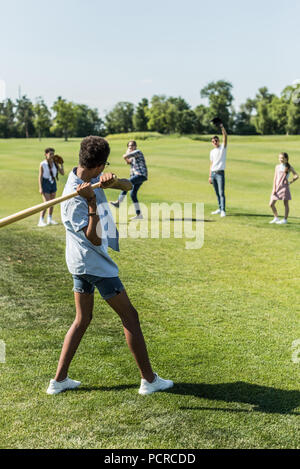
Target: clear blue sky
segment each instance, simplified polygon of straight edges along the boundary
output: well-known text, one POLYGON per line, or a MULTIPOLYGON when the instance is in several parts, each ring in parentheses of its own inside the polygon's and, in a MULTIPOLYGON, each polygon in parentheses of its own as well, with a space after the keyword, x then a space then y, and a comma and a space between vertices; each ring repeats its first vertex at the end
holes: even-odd
POLYGON ((143 96, 149 98, 154 94, 181 96, 194 106, 201 102, 199 90, 212 80, 225 79, 233 82, 236 107, 248 97, 253 97, 259 87, 265 86, 278 95, 284 87, 300 77, 299 59, 300 55, 300 0, 253 0, 245 2, 233 0, 215 1, 189 0, 109 0, 50 0, 2 0, 0 4, 1 22, 0 34, 1 54, 0 79, 5 79, 7 96, 16 99, 19 85, 23 94, 27 94, 31 99, 41 95, 49 105, 60 95, 67 99, 97 107, 101 114, 119 101, 130 101, 136 104, 143 96))

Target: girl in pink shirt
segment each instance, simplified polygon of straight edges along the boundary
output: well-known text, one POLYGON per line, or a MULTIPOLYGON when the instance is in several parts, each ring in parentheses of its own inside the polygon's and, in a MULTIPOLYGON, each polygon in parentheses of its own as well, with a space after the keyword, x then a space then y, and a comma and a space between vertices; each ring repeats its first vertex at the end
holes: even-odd
POLYGON ((279 154, 279 160, 280 164, 275 167, 275 171, 272 194, 271 195, 270 206, 272 210, 274 215, 274 219, 270 223, 282 224, 286 224, 289 212, 289 200, 291 200, 291 195, 289 186, 299 178, 293 167, 288 162, 289 158, 287 153, 284 152, 279 154), (277 211, 275 205, 278 200, 283 200, 285 209, 285 215, 283 219, 279 220, 277 211), (289 182, 288 180, 291 171, 293 174, 293 179, 289 182))

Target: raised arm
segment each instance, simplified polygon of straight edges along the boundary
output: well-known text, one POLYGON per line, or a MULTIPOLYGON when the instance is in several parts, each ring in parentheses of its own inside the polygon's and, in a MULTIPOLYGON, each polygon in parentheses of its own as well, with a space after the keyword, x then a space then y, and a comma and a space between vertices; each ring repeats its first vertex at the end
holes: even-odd
POLYGON ((222 125, 224 124, 220 124, 221 129, 223 137, 223 143, 224 147, 227 147, 227 141, 228 139, 226 130, 224 126, 222 125))

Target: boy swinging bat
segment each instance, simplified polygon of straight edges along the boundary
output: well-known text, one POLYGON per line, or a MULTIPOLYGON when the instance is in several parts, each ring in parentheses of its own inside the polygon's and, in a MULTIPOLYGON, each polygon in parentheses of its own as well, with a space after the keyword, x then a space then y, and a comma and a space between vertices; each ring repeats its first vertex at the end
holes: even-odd
POLYGON ((51 380, 47 390, 47 394, 57 394, 68 389, 77 388, 81 383, 68 377, 68 369, 83 336, 92 319, 94 300, 94 291, 96 287, 102 297, 120 317, 128 346, 137 364, 141 377, 141 384, 138 393, 143 395, 165 390, 173 386, 173 381, 163 379, 153 372, 148 355, 137 312, 128 297, 124 287, 118 275, 118 268, 108 254, 108 247, 119 251, 118 234, 103 189, 111 186, 114 182, 113 173, 103 173, 110 151, 108 142, 101 137, 92 136, 84 138, 81 144, 79 158, 79 165, 70 172, 64 191, 64 196, 76 190, 79 196, 71 198, 62 203, 61 210, 62 220, 66 230, 66 259, 69 270, 73 277, 76 312, 76 317, 65 337, 55 377, 51 380), (101 182, 101 186, 93 190, 92 184, 101 182))

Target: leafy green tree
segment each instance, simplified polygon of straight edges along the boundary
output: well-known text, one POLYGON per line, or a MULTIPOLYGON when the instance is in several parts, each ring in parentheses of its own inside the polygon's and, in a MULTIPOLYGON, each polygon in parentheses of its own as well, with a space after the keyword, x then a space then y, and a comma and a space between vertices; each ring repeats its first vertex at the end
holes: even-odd
POLYGON ((288 134, 300 134, 300 85, 299 83, 293 86, 289 86, 284 89, 282 93, 282 96, 285 100, 287 104, 287 121, 286 130, 288 134))
POLYGON ((196 116, 195 127, 195 132, 199 134, 208 133, 210 125, 209 109, 204 105, 203 106, 202 104, 197 106, 194 110, 195 116, 196 116))
POLYGON ((175 104, 174 104, 169 100, 167 100, 166 103, 165 109, 166 133, 172 133, 176 132, 177 125, 179 118, 179 112, 175 104))
POLYGON ((255 99, 256 107, 256 114, 253 118, 253 122, 255 126, 256 130, 259 134, 272 134, 274 130, 274 123, 272 118, 270 114, 270 105, 274 96, 276 96, 268 92, 268 87, 263 87, 259 89, 255 99))
POLYGON ((273 97, 269 105, 269 115, 272 122, 272 133, 277 134, 285 134, 287 130, 288 116, 287 117, 288 103, 281 97, 273 96, 273 97))
POLYGON ((167 100, 167 102, 174 105, 178 111, 190 110, 190 105, 181 97, 169 97, 167 100))
POLYGON ((0 138, 5 138, 14 137, 18 136, 16 127, 15 122, 15 115, 14 108, 15 110, 15 105, 11 99, 8 99, 0 103, 0 138))
POLYGON ((256 101, 248 98, 245 103, 241 104, 239 112, 235 113, 234 119, 233 130, 234 133, 240 135, 252 135, 257 133, 255 125, 252 123, 253 117, 253 113, 256 109, 256 101))
POLYGON ((105 133, 104 128, 104 124, 103 120, 99 117, 98 110, 89 108, 87 105, 81 104, 75 104, 74 109, 76 118, 75 131, 74 135, 77 137, 84 137, 90 135, 104 135, 105 133))
POLYGON ((290 134, 300 134, 300 105, 295 103, 291 102, 288 107, 287 112, 287 133, 290 134))
POLYGON ((185 131, 189 126, 187 121, 188 119, 187 115, 182 113, 186 111, 190 110, 190 106, 188 104, 183 98, 179 97, 169 97, 166 101, 166 114, 167 132, 170 133, 178 132, 181 133, 193 133, 189 131, 185 132, 185 131))
POLYGON ((34 133, 34 125, 33 121, 34 117, 34 111, 32 102, 28 99, 26 95, 17 100, 16 112, 17 124, 21 135, 25 135, 27 138, 34 133))
POLYGON ((105 122, 106 128, 108 133, 125 133, 129 132, 133 130, 133 123, 134 105, 129 102, 118 102, 114 107, 109 113, 105 115, 105 122))
POLYGON ((50 133, 50 128, 52 123, 51 120, 51 114, 47 106, 44 101, 41 97, 37 98, 37 99, 36 103, 33 108, 34 112, 34 125, 40 141, 42 136, 48 136, 50 133))
POLYGON ((61 97, 58 97, 54 103, 52 108, 55 113, 54 122, 52 129, 55 135, 60 136, 64 136, 65 141, 68 141, 69 136, 74 135, 76 126, 76 116, 75 107, 73 103, 67 101, 61 97))
POLYGON ((235 134, 240 135, 252 135, 256 134, 256 128, 251 122, 251 117, 248 113, 243 110, 240 110, 240 111, 236 113, 234 123, 233 130, 235 134))
MULTIPOLYGON (((220 117, 226 129, 231 130, 229 127, 229 122, 231 106, 233 101, 233 96, 231 92, 232 88, 233 87, 231 83, 223 80, 220 80, 216 82, 211 82, 199 92, 202 98, 207 98, 209 103, 208 116, 210 121, 215 116, 220 117)), ((215 131, 214 127, 210 126, 210 131, 215 131)))
POLYGON ((168 97, 168 98, 164 95, 154 95, 151 100, 151 105, 147 111, 148 121, 148 129, 162 133, 173 133, 177 131, 178 123, 182 112, 191 108, 182 97, 168 97))
POLYGON ((139 131, 147 131, 147 127, 148 121, 147 112, 149 105, 149 101, 145 98, 143 98, 138 104, 136 108, 135 112, 133 116, 133 124, 134 130, 139 131))
POLYGON ((182 111, 179 111, 178 116, 176 127, 176 131, 181 134, 190 134, 195 133, 197 126, 197 117, 194 111, 190 109, 186 109, 182 111))
POLYGON ((168 125, 166 120, 167 100, 165 95, 153 95, 151 99, 151 105, 147 111, 148 122, 147 124, 148 130, 155 131, 162 133, 167 133, 168 129, 168 125))

